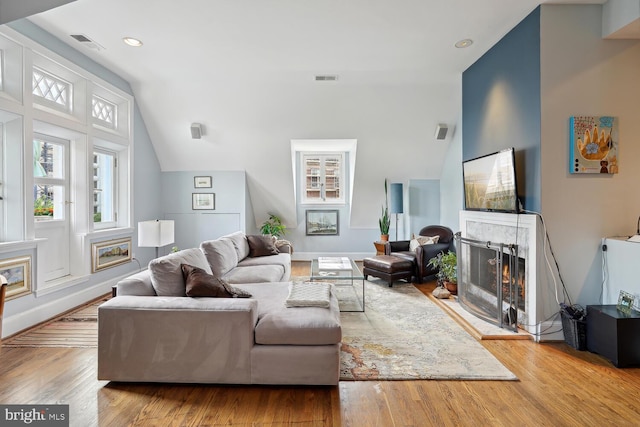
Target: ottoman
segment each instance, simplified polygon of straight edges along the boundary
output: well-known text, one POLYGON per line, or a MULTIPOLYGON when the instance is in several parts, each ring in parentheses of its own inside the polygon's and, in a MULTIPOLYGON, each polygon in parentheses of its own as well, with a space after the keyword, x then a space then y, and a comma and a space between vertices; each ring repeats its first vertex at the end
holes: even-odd
POLYGON ((387 281, 390 287, 392 287, 393 281, 403 279, 410 281, 413 275, 414 267, 413 262, 406 259, 390 255, 376 255, 376 256, 363 259, 363 274, 366 281, 368 275, 380 278, 387 281))

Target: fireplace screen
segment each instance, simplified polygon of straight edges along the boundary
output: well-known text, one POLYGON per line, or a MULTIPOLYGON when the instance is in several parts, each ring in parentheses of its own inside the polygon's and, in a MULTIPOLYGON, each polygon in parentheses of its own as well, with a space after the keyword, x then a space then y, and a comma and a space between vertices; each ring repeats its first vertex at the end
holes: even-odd
POLYGON ((517 245, 487 242, 464 238, 457 232, 456 237, 458 252, 458 300, 465 309, 477 316, 500 327, 512 328, 517 332, 518 312, 525 309, 525 263, 523 258, 519 258, 517 245))

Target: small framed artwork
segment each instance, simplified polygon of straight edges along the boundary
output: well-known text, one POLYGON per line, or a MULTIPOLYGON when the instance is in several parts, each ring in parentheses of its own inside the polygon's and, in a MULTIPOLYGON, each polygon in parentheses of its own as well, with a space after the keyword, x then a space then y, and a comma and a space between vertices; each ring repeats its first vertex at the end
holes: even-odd
POLYGON ((616 309, 626 314, 630 314, 634 304, 635 299, 634 295, 627 292, 620 290, 619 297, 616 309))
POLYGON ((335 236, 339 235, 339 225, 338 218, 339 210, 306 210, 306 236, 335 236))
POLYGON ((7 280, 8 284, 5 298, 8 300, 29 294, 31 291, 31 256, 22 256, 9 259, 0 260, 0 275, 4 276, 7 280))
POLYGON ((192 193, 192 210, 215 210, 215 193, 192 193))
POLYGON ((571 116, 569 121, 570 133, 570 174, 617 174, 620 159, 618 149, 619 141, 618 118, 613 116, 571 116))
POLYGON ((195 176, 194 179, 194 188, 212 188, 212 177, 210 176, 195 176))
POLYGON ((92 272, 95 272, 132 261, 131 238, 126 238, 107 241, 92 243, 92 272))

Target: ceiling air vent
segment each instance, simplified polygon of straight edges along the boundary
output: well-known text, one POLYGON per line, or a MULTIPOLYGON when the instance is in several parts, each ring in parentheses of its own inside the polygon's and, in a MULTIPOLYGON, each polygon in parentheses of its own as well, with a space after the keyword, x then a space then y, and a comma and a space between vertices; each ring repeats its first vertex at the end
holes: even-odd
POLYGON ((104 49, 105 48, 85 35, 83 34, 71 34, 70 36, 87 48, 99 51, 104 49))
POLYGON ((316 75, 314 78, 315 81, 337 81, 338 79, 338 75, 316 75))

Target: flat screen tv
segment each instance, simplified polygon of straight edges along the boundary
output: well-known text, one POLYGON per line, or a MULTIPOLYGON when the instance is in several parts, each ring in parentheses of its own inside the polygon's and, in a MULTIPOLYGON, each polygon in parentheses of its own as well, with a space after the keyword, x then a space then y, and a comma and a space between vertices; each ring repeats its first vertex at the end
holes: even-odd
POLYGON ((493 211, 498 212, 518 213, 519 209, 516 180, 515 159, 514 149, 510 148, 501 151, 465 161, 463 163, 463 175, 465 206, 465 210, 493 211))

